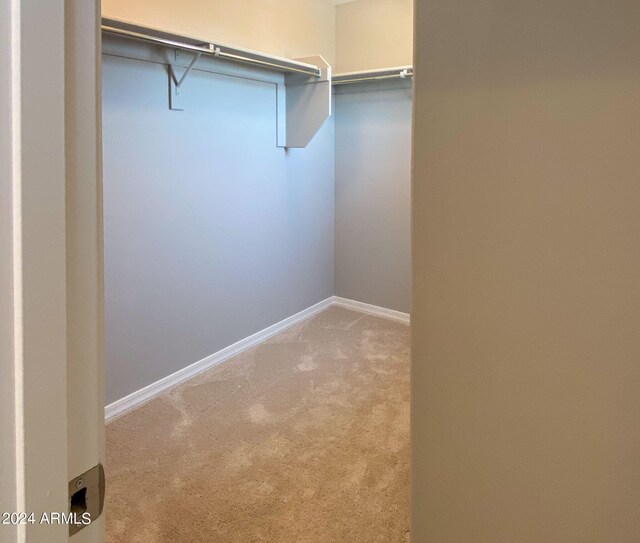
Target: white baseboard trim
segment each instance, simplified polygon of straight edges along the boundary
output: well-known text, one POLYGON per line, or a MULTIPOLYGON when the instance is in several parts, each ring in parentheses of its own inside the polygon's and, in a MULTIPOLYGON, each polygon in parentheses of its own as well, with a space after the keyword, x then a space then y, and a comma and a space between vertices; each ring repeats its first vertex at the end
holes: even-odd
POLYGON ((410 320, 409 314, 364 303, 335 296, 332 296, 308 308, 208 356, 110 404, 105 407, 105 421, 108 422, 145 403, 168 389, 186 381, 203 372, 259 344, 292 326, 301 322, 333 305, 376 316, 408 324, 410 320))
POLYGON ((406 324, 410 324, 410 314, 365 303, 336 296, 333 296, 332 301, 333 305, 335 305, 346 308, 395 321, 401 322, 406 324))
POLYGON ((173 387, 241 353, 246 350, 256 346, 275 335, 331 306, 334 298, 330 297, 312 306, 231 345, 167 376, 110 404, 105 407, 105 420, 108 422, 125 413, 139 406, 168 389, 173 387))

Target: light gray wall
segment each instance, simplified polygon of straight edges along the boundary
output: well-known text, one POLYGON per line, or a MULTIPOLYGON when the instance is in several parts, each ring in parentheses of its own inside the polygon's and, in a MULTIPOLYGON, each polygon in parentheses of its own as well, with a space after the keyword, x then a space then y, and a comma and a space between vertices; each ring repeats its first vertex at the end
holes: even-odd
POLYGON ((335 273, 336 295, 405 312, 410 312, 410 191, 411 117, 412 101, 410 88, 397 88, 377 87, 378 91, 368 88, 363 92, 349 92, 335 96, 336 178, 336 216, 335 273))
POLYGON ((640 539, 640 207, 640 4, 637 0, 485 1, 418 0, 416 4, 415 99, 413 204, 412 409, 412 541, 442 543, 637 543, 640 539))
POLYGON ((286 151, 275 147, 275 86, 270 83, 193 71, 185 84, 184 112, 167 110, 167 72, 163 65, 105 55, 103 59, 103 120, 104 156, 106 372, 107 404, 118 399, 334 294, 334 138, 332 121, 328 121, 306 149, 286 151))

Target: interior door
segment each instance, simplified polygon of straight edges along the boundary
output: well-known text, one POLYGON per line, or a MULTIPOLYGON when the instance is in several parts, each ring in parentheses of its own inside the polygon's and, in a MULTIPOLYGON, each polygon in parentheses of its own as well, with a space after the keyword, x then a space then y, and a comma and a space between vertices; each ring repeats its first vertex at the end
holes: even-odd
POLYGON ((104 457, 104 436, 102 345, 102 266, 100 129, 99 2, 82 0, 0 0, 0 102, 1 223, 0 252, 2 259, 0 286, 1 393, 0 502, 0 541, 25 543, 100 542, 104 541, 104 515, 96 515, 88 525, 82 512, 99 510, 103 487, 100 468, 104 457), (70 523, 70 512, 76 512, 79 524, 70 523))

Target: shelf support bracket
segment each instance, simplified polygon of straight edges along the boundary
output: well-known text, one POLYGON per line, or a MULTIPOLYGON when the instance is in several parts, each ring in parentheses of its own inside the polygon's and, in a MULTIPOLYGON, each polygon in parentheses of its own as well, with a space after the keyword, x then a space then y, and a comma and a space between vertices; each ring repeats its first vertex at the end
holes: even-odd
MULTIPOLYGON (((181 99, 181 88, 186 78, 200 57, 202 53, 197 52, 192 59, 180 77, 179 79, 175 71, 174 65, 170 64, 169 67, 169 81, 170 93, 169 108, 172 110, 183 111, 184 109, 181 99)), ((176 60, 180 60, 180 52, 176 49, 176 60)))

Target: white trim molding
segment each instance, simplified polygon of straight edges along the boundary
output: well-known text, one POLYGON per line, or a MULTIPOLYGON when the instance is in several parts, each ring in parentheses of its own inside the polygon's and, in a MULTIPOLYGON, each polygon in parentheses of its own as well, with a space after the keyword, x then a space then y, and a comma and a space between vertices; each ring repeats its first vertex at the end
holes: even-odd
POLYGON ((281 321, 243 339, 165 377, 110 404, 105 407, 105 418, 107 422, 144 403, 168 389, 173 387, 249 349, 256 346, 277 334, 329 307, 332 303, 332 298, 330 297, 281 321))
POLYGON ((331 306, 336 306, 404 323, 409 325, 409 314, 339 297, 332 296, 301 311, 287 318, 202 359, 114 402, 105 407, 105 420, 108 422, 145 403, 168 389, 186 381, 207 370, 247 350, 256 346, 279 333, 315 315, 331 306))
POLYGON ((372 315, 408 324, 410 324, 410 314, 365 303, 336 296, 332 296, 332 304, 337 306, 372 315))

